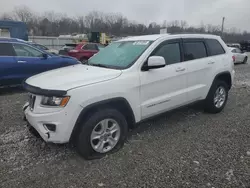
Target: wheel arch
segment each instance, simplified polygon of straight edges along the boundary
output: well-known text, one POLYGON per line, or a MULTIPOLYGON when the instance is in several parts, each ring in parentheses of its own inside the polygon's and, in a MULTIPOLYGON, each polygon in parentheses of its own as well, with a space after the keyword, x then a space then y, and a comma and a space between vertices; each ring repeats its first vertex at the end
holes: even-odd
POLYGON ((135 116, 133 111, 129 103, 125 98, 121 97, 115 97, 117 98, 108 99, 101 101, 96 102, 85 107, 80 113, 78 117, 74 127, 71 134, 70 139, 71 144, 73 142, 74 144, 74 137, 75 139, 77 134, 78 134, 81 127, 81 122, 83 122, 93 113, 104 108, 111 107, 109 108, 114 108, 121 112, 125 117, 128 123, 129 128, 133 128, 135 124, 135 116))
POLYGON ((215 81, 220 80, 224 81, 228 84, 229 88, 228 89, 230 90, 232 86, 232 79, 231 75, 229 71, 226 71, 219 73, 215 76, 211 86, 210 85, 210 90, 212 86, 215 82, 215 81))

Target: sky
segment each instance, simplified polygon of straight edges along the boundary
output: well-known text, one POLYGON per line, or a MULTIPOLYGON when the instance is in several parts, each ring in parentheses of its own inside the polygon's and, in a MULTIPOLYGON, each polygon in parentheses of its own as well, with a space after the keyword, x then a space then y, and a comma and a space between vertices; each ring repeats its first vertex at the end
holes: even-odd
POLYGON ((250 31, 250 24, 248 19, 250 18, 250 0, 105 0, 33 0, 0 0, 0 7, 5 7, 0 9, 0 13, 5 12, 12 11, 15 6, 26 6, 35 12, 53 11, 61 13, 65 13, 69 16, 74 16, 85 15, 89 12, 95 10, 105 12, 113 12, 120 13, 127 17, 128 19, 147 24, 151 22, 163 23, 164 19, 168 22, 175 20, 186 20, 189 25, 199 26, 201 23, 205 24, 221 25, 222 17, 225 17, 225 28, 232 28, 234 27, 243 31, 245 30, 250 31))

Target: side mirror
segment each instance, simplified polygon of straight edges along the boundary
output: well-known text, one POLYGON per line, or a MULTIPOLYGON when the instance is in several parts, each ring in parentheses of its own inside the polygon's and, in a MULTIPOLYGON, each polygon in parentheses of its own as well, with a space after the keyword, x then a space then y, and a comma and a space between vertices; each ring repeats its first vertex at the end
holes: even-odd
POLYGON ((152 56, 148 58, 147 66, 143 69, 145 70, 156 69, 161 68, 166 66, 166 64, 165 59, 161 56, 152 56))
POLYGON ((45 59, 49 58, 47 57, 49 56, 45 53, 41 56, 45 59))

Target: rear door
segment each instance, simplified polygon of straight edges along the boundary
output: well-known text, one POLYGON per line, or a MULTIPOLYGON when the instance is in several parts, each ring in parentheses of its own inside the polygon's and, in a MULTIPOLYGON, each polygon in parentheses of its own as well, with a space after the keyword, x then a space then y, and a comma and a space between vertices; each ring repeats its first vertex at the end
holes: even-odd
POLYGON ((56 62, 53 62, 53 58, 52 58, 47 54, 46 53, 39 50, 28 45, 21 43, 13 43, 13 47, 16 54, 16 60, 18 65, 19 63, 20 70, 19 70, 22 75, 23 79, 25 79, 33 75, 49 70, 59 67, 60 67, 60 64, 56 62), (48 56, 46 57, 42 56, 45 54, 48 56))
POLYGON ((183 41, 184 49, 184 57, 188 67, 188 98, 190 102, 196 101, 201 99, 205 99, 215 76, 217 69, 228 64, 228 58, 224 49, 220 43, 217 39, 187 39, 183 41))
POLYGON ((209 81, 211 80, 213 67, 215 66, 213 59, 208 55, 208 51, 206 45, 205 40, 201 38, 189 38, 185 39, 184 37, 183 41, 184 55, 184 59, 185 63, 187 66, 187 87, 188 93, 187 91, 188 102, 190 103, 204 98, 209 88, 209 81))
POLYGON ((17 84, 21 82, 20 80, 21 76, 19 71, 20 67, 20 65, 16 62, 14 50, 11 43, 0 43, 0 86, 6 85, 10 85, 17 84))

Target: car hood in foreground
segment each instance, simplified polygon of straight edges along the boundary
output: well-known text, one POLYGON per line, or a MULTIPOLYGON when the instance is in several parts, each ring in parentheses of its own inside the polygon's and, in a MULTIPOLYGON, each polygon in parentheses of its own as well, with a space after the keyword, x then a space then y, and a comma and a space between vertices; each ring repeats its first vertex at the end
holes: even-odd
POLYGON ((79 64, 80 65, 75 65, 57 69, 53 70, 33 76, 26 80, 26 83, 32 86, 38 87, 42 89, 55 90, 69 90, 78 87, 84 86, 101 82, 113 79, 121 75, 122 71, 120 70, 103 68, 99 67, 90 66, 79 64))

